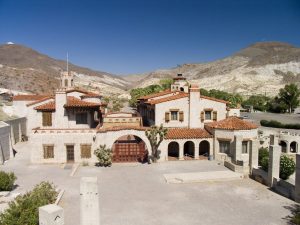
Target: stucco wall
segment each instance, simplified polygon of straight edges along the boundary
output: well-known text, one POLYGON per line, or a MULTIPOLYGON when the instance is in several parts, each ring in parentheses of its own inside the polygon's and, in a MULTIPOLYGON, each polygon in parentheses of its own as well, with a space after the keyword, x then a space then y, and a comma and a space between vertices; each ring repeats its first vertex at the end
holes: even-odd
POLYGON ((9 125, 10 125, 10 132, 12 143, 13 144, 14 144, 21 141, 22 134, 27 136, 27 121, 25 117, 21 117, 23 118, 20 118, 4 121, 6 123, 9 125))

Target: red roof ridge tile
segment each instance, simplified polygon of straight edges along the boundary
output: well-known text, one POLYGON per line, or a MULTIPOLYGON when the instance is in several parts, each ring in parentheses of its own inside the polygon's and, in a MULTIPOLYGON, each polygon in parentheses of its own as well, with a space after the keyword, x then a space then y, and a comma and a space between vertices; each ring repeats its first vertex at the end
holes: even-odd
POLYGON ((150 104, 152 105, 161 103, 169 101, 176 100, 182 98, 188 97, 189 95, 188 93, 180 92, 177 93, 177 94, 170 96, 169 96, 162 98, 158 99, 150 100, 145 103, 150 104))
POLYGON ((155 93, 150 94, 148 95, 142 96, 137 99, 141 100, 139 99, 148 100, 146 99, 162 96, 173 92, 169 89, 155 93))

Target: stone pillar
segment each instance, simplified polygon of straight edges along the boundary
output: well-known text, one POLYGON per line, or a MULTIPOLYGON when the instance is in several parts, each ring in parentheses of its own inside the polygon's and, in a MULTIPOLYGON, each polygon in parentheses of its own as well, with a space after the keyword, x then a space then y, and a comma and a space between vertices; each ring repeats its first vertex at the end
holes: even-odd
POLYGON ((18 124, 19 136, 19 142, 23 141, 22 140, 22 134, 21 123, 18 124))
POLYGON ((279 173, 280 171, 279 169, 280 165, 280 161, 281 149, 279 145, 278 144, 276 145, 271 145, 269 149, 269 156, 268 175, 268 181, 269 187, 272 187, 276 185, 275 180, 277 179, 278 181, 279 177, 279 173))
POLYGON ((184 160, 184 144, 183 143, 179 143, 179 160, 184 160))
POLYGON ((64 225, 64 212, 63 208, 57 205, 53 204, 49 204, 41 207, 39 207, 39 225, 64 225))
POLYGON ((270 145, 276 145, 277 146, 279 144, 278 137, 273 134, 271 134, 270 137, 270 145))
POLYGON ((100 225, 100 218, 99 203, 98 186, 97 177, 83 177, 81 178, 80 187, 80 224, 83 225, 100 225))
POLYGON ((194 159, 199 159, 199 143, 197 144, 195 144, 194 155, 194 159))
POLYGON ((285 142, 287 143, 286 152, 288 154, 290 154, 291 150, 290 152, 290 142, 285 142))
POLYGON ((242 146, 243 136, 242 135, 235 135, 234 138, 234 161, 242 160, 241 159, 242 150, 242 146))
POLYGON ((300 154, 296 154, 296 163, 295 180, 295 201, 298 203, 300 203, 300 154))
POLYGON ((250 162, 250 170, 251 170, 250 172, 252 173, 252 169, 254 168, 258 168, 258 160, 259 150, 258 145, 259 147, 259 141, 256 139, 251 141, 251 147, 249 160, 250 162))

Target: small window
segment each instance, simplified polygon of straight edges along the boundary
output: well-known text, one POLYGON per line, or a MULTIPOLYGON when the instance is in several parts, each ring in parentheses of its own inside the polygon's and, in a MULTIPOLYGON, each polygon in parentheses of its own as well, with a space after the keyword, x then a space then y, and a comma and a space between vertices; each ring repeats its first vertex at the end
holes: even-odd
POLYGON ((171 111, 171 120, 178 120, 178 111, 171 111))
POLYGON ((205 120, 211 120, 212 119, 211 112, 212 111, 205 111, 205 120))
POLYGON ((54 158, 54 145, 43 145, 44 160, 45 159, 54 158))
POLYGON ((82 144, 81 147, 81 158, 91 158, 91 145, 89 144, 82 144))
POLYGON ((242 154, 247 154, 248 152, 248 141, 243 141, 242 144, 242 154))
POLYGON ((229 154, 230 152, 230 142, 228 141, 219 141, 219 151, 220 153, 224 153, 229 154))
POLYGON ((87 113, 77 113, 76 116, 76 124, 87 124, 87 113))
POLYGON ((42 112, 42 125, 45 126, 52 126, 52 113, 50 112, 42 112))

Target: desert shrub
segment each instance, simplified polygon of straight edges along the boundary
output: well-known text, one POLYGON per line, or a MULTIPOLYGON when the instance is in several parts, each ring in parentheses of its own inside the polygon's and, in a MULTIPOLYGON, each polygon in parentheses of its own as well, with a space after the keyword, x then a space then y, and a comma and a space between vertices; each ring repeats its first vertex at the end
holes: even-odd
POLYGON ((0 191, 11 191, 13 188, 15 180, 17 179, 14 173, 13 172, 9 173, 3 172, 5 171, 0 171, 0 191))
POLYGON ((43 182, 35 186, 33 190, 28 192, 23 195, 18 196, 15 200, 9 203, 9 208, 4 211, 0 216, 0 225, 35 225, 39 224, 38 212, 38 208, 45 205, 50 204, 55 202, 57 195, 57 193, 54 186, 48 182, 43 182))
POLYGON ((285 155, 282 155, 280 158, 280 178, 284 180, 288 179, 290 175, 291 175, 295 172, 296 166, 296 165, 293 159, 290 158, 285 155))
POLYGON ((95 156, 97 157, 99 162, 96 164, 99 166, 105 166, 103 167, 111 166, 112 162, 112 150, 106 147, 106 145, 100 145, 94 152, 95 156))
POLYGON ((269 120, 271 121, 265 120, 261 120, 260 123, 262 126, 269 127, 279 128, 292 129, 300 129, 300 124, 284 124, 278 121, 274 120, 269 120))

